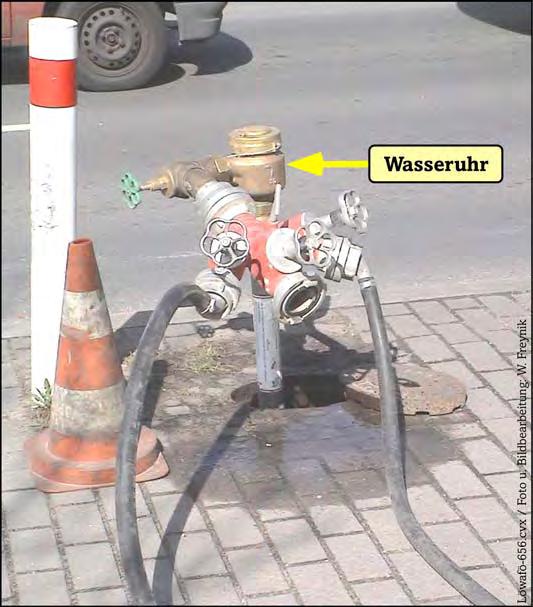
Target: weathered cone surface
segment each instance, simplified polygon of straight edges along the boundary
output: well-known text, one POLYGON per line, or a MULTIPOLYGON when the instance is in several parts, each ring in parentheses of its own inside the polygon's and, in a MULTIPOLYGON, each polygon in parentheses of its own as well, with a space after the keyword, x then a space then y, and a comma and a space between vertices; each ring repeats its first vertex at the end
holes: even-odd
MULTIPOLYGON (((124 378, 91 240, 79 239, 69 243, 57 364, 51 410, 50 427, 27 441, 25 447, 30 469, 38 489, 45 492, 61 492, 112 485, 116 478, 116 459, 119 433, 123 412, 124 378)), ((154 431, 142 426, 136 460, 137 481, 152 480, 168 474, 168 469, 154 431)))

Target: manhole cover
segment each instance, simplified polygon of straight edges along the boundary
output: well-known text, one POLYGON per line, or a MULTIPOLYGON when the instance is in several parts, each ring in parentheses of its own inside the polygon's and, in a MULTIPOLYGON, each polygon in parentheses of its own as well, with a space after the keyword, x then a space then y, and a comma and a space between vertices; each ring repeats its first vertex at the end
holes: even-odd
MULTIPOLYGON (((412 364, 404 364, 395 367, 405 415, 425 414, 436 415, 448 414, 464 405, 466 401, 466 389, 460 381, 450 375, 412 364)), ((362 369, 350 374, 346 374, 341 378, 345 384, 346 398, 362 405, 376 410, 380 410, 380 405, 377 369, 362 369)))

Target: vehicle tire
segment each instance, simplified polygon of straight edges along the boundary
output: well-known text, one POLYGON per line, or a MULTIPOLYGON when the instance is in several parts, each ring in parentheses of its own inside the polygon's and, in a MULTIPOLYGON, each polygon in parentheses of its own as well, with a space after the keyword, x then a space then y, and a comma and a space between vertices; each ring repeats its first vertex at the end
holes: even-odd
POLYGON ((107 91, 122 90, 140 87, 151 81, 164 65, 168 46, 167 29, 164 22, 164 16, 155 2, 61 2, 54 16, 69 18, 78 21, 79 49, 77 68, 78 83, 81 88, 94 91, 107 91))

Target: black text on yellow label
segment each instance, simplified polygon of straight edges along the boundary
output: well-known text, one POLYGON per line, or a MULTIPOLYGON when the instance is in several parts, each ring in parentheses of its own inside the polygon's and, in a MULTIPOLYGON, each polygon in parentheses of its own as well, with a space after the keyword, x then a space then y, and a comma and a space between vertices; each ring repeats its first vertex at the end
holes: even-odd
POLYGON ((369 181, 380 183, 403 182, 448 182, 452 183, 471 182, 499 183, 503 178, 503 148, 499 145, 480 145, 476 146, 462 145, 374 145, 369 148, 369 181))

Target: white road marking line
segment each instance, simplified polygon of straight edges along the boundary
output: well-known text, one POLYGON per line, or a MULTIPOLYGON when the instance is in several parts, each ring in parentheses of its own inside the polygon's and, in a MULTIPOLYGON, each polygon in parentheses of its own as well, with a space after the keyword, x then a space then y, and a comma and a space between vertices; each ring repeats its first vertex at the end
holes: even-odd
POLYGON ((30 130, 30 124, 16 124, 14 125, 2 125, 2 133, 7 132, 27 131, 30 130))

